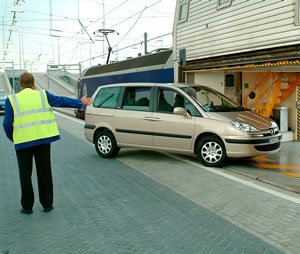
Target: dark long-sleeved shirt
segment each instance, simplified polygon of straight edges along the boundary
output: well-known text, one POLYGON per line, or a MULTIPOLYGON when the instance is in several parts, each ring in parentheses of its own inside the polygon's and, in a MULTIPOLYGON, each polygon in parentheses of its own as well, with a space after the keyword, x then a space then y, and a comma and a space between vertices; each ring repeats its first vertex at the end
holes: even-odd
MULTIPOLYGON (((81 100, 80 99, 76 99, 60 96, 56 96, 46 91, 48 102, 52 107, 62 107, 81 108, 82 104, 81 100)), ((13 124, 14 118, 13 109, 9 100, 10 99, 6 99, 5 104, 5 116, 3 122, 3 126, 7 137, 12 141, 13 141, 13 124)), ((31 141, 15 145, 15 150, 18 150, 30 147, 53 142, 60 139, 59 135, 53 137, 31 141)), ((31 89, 29 88, 24 88, 27 89, 31 89)))

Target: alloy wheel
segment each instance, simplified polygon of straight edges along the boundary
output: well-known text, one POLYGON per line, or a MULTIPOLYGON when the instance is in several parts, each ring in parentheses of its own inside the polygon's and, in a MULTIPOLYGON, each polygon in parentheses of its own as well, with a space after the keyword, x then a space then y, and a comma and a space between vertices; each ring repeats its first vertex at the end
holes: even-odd
POLYGON ((104 154, 108 154, 111 151, 112 147, 112 142, 109 137, 108 137, 104 135, 103 135, 99 137, 98 142, 97 141, 99 151, 104 154))
POLYGON ((204 160, 209 163, 216 163, 220 160, 221 160, 223 154, 223 150, 221 146, 218 143, 214 142, 208 142, 204 144, 201 149, 201 155, 204 160))

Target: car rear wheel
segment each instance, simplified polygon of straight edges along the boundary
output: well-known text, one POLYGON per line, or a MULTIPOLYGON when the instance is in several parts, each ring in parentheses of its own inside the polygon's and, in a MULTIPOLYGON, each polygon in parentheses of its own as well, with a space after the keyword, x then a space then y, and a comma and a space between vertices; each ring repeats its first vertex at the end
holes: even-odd
POLYGON ((111 158, 115 157, 118 153, 120 149, 117 145, 114 135, 109 131, 107 130, 101 130, 96 136, 95 143, 95 147, 97 152, 101 157, 106 158, 111 158))
POLYGON ((196 150, 197 156, 201 163, 205 165, 205 166, 216 167, 224 165, 227 159, 225 147, 222 141, 218 137, 214 136, 206 136, 198 142, 196 150))

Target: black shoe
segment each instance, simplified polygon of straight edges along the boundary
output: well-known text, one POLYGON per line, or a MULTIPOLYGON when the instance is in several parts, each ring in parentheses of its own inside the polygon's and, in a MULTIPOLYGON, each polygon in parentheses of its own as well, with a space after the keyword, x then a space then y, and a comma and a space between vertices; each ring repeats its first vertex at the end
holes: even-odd
POLYGON ((50 207, 44 208, 44 212, 49 212, 55 208, 52 206, 50 207))
POLYGON ((33 212, 33 210, 32 209, 28 210, 22 208, 21 211, 22 213, 27 214, 32 214, 33 212))

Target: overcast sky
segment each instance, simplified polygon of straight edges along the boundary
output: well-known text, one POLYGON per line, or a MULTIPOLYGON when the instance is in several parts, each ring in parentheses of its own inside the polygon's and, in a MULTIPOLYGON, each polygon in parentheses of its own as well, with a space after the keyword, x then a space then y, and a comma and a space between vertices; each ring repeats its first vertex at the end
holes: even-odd
MULTIPOLYGON (((82 61, 83 68, 100 63, 105 65, 108 45, 102 34, 96 31, 103 28, 116 30, 108 35, 108 39, 113 51, 110 60, 122 60, 128 57, 135 57, 139 53, 144 53, 143 37, 146 31, 149 39, 153 39, 148 44, 148 52, 158 48, 172 46, 172 33, 176 0, 49 0, 24 0, 19 1, 23 13, 16 13, 16 24, 11 28, 14 13, 10 11, 16 0, 0 0, 0 14, 2 27, 1 46, 7 53, 4 60, 9 62, 13 61, 16 69, 21 65, 24 69, 24 61, 28 71, 42 71, 46 69, 47 64, 76 64, 82 61), (10 43, 6 44, 10 37, 10 43), (94 58, 90 61, 90 55, 94 58)), ((3 51, 1 50, 0 61, 3 61, 3 51)), ((10 63, 5 65, 9 67, 10 63)))

